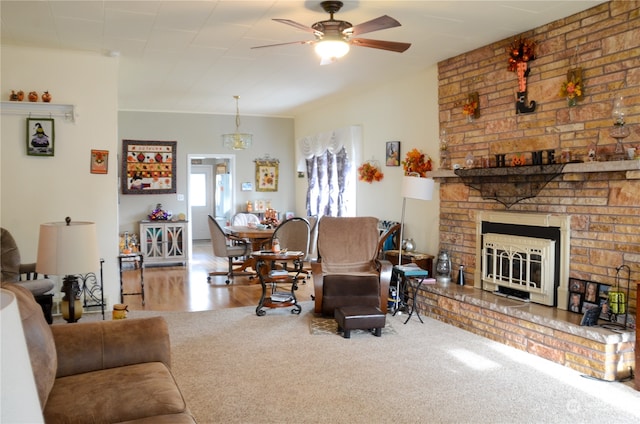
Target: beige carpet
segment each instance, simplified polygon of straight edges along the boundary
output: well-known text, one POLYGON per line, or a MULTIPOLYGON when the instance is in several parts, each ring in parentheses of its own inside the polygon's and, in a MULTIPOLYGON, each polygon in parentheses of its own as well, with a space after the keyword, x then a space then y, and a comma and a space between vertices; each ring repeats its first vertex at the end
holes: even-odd
POLYGON ((585 378, 575 371, 428 318, 423 325, 416 318, 404 325, 405 315, 387 318, 394 332, 379 338, 363 332, 345 339, 338 335, 313 335, 309 329, 313 318, 311 302, 302 302, 302 315, 291 314, 288 309, 267 310, 266 316, 258 317, 252 307, 190 313, 180 312, 159 313, 132 311, 130 317, 160 314, 166 317, 171 331, 174 373, 189 406, 199 423, 530 423, 625 423, 640 422, 640 394, 628 384, 603 382, 585 378))

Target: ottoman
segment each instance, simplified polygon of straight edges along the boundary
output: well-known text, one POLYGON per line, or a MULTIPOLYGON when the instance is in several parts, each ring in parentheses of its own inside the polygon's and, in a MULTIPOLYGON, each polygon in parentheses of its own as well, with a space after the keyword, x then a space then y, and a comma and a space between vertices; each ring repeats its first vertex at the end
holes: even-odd
POLYGON ((350 331, 354 329, 373 330, 375 336, 380 337, 382 328, 385 326, 386 316, 382 313, 378 307, 372 306, 346 306, 335 309, 334 317, 338 325, 338 331, 343 331, 343 338, 350 338, 350 331))

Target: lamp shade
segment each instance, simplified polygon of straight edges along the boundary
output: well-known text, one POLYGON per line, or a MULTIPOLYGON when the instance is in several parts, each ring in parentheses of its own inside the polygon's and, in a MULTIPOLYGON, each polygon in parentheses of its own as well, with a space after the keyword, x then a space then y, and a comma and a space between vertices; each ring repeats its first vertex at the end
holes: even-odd
POLYGON ((40 229, 36 269, 38 273, 53 275, 62 275, 83 274, 95 271, 99 265, 99 257, 95 222, 56 222, 41 224, 40 229))
POLYGON ((434 185, 434 180, 431 178, 422 178, 418 176, 403 176, 401 192, 402 197, 423 200, 432 200, 434 185))
POLYGON ((21 319, 15 295, 10 290, 0 289, 1 355, 1 406, 0 423, 44 423, 38 395, 21 319))

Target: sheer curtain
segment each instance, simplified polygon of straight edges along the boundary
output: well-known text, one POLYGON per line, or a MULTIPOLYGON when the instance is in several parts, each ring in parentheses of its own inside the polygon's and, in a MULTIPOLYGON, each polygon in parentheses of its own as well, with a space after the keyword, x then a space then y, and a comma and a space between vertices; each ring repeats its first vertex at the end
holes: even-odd
POLYGON ((361 145, 361 127, 357 126, 349 127, 302 138, 297 142, 298 171, 307 173, 308 185, 306 201, 307 214, 322 216, 355 216, 355 165, 359 160, 361 145))

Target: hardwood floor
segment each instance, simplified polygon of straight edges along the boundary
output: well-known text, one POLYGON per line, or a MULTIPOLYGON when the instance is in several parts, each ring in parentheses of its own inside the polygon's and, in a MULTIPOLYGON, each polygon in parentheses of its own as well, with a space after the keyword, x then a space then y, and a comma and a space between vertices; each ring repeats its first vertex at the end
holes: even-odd
MULTIPOLYGON (((227 258, 218 258, 213 256, 212 247, 210 241, 194 241, 193 246, 192 259, 188 266, 152 267, 146 267, 144 271, 145 295, 145 305, 142 305, 141 296, 137 295, 124 296, 124 303, 128 305, 129 310, 174 311, 200 311, 245 306, 257 306, 261 293, 261 286, 257 277, 251 280, 246 276, 235 277, 229 286, 225 284, 226 276, 213 276, 210 282, 206 281, 209 271, 223 271, 227 269, 227 258)), ((124 292, 139 292, 139 271, 127 270, 124 274, 124 292)), ((299 282, 296 296, 299 301, 311 300, 313 286, 311 278, 299 282)))

